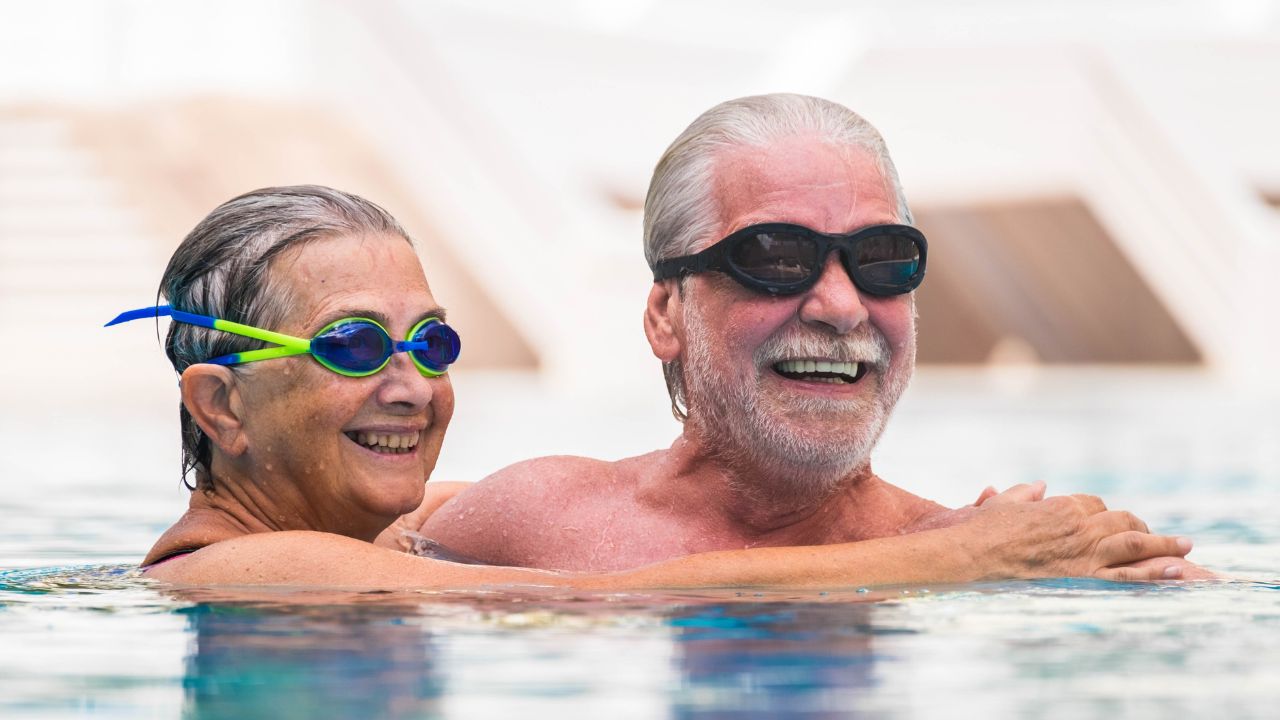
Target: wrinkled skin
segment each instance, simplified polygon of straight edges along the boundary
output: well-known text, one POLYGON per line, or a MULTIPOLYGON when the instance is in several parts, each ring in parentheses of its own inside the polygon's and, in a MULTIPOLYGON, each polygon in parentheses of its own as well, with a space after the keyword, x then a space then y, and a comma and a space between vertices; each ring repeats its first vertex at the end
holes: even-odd
MULTIPOLYGON (((570 570, 619 570, 695 553, 730 549, 869 542, 932 529, 971 538, 972 527, 983 527, 994 544, 983 558, 1013 578, 1033 573, 1117 574, 1098 562, 1122 557, 1103 536, 1141 532, 1105 512, 1100 500, 1067 499, 1041 505, 1022 488, 1003 496, 983 496, 978 506, 950 510, 890 484, 873 473, 869 455, 914 368, 916 342, 913 295, 878 297, 860 292, 832 254, 816 284, 804 294, 774 297, 747 290, 723 274, 711 272, 654 283, 646 306, 645 331, 657 359, 683 362, 690 417, 672 447, 613 462, 575 457, 540 457, 501 470, 447 503, 423 522, 418 515, 422 533, 465 555, 493 563, 570 570), (773 371, 775 361, 787 358, 861 360, 869 369, 857 383, 840 385, 791 379, 773 371), (1015 532, 1015 525, 1039 514, 1068 535, 1015 532), (1073 503, 1087 505, 1092 521, 1068 522, 1058 515, 1073 503)), ((741 228, 758 223, 787 221, 827 233, 849 233, 871 225, 901 222, 896 197, 872 158, 862 149, 833 146, 811 137, 792 137, 763 148, 732 148, 717 157, 715 189, 722 222, 698 250, 741 228)), ((1175 544, 1169 558, 1154 560, 1147 574, 1159 578, 1185 554, 1175 544)), ((1130 545, 1128 560, 1149 559, 1139 546, 1130 545)))

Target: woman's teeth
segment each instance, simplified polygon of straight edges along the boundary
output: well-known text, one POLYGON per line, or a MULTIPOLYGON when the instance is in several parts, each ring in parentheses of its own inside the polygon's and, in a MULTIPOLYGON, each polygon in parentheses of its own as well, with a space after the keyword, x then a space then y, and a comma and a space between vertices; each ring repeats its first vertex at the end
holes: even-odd
POLYGON ((387 454, 404 454, 412 452, 420 440, 420 431, 407 434, 379 433, 360 431, 353 431, 345 433, 351 440, 376 452, 387 454))
POLYGON ((791 379, 838 384, 854 383, 858 378, 861 364, 855 362, 851 362, 816 360, 785 360, 774 364, 775 370, 780 374, 791 379))

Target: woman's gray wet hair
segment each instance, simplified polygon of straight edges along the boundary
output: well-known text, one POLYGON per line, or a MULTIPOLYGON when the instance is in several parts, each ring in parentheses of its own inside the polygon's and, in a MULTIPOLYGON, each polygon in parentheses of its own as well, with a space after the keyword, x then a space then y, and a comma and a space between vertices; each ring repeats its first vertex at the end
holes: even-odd
MULTIPOLYGON (((718 153, 736 147, 764 147, 779 139, 811 135, 835 145, 860 147, 870 152, 898 202, 898 221, 911 225, 912 219, 895 167, 880 133, 862 117, 838 103, 810 96, 791 94, 773 94, 745 97, 721 103, 703 113, 674 140, 657 163, 645 201, 643 227, 645 257, 651 269, 661 260, 691 254, 717 232, 722 218, 714 193, 713 171, 718 153)), ((678 361, 664 363, 663 370, 675 417, 682 422, 686 417, 682 364, 678 361)))
MULTIPOLYGON (((268 329, 276 328, 291 309, 293 299, 270 271, 273 260, 287 250, 316 239, 348 235, 395 235, 412 242, 400 224, 385 209, 360 197, 323 186, 301 185, 254 190, 228 201, 213 210, 184 239, 171 258, 161 281, 159 292, 173 308, 268 329)), ((217 356, 266 347, 267 343, 219 331, 175 322, 170 325, 164 349, 175 371, 180 374, 189 366, 217 356)), ((182 477, 190 489, 209 482, 210 447, 208 438, 181 405, 182 477), (195 484, 188 480, 194 472, 195 484)))

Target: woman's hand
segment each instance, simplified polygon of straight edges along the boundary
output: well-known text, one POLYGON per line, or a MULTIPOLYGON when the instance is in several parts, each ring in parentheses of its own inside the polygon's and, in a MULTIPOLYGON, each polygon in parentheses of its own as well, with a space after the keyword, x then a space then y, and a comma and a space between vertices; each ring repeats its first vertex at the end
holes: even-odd
POLYGON ((1222 579, 1219 575, 1182 557, 1176 557, 1162 556, 1139 561, 1130 565, 1130 567, 1158 569, 1167 573, 1172 566, 1181 572, 1172 575, 1166 574, 1164 579, 1196 580, 1207 580, 1222 579))
MULTIPOLYGON (((1190 539, 1150 534, 1147 524, 1129 512, 1108 510, 1099 498, 1089 495, 1056 496, 1037 502, 1026 502, 998 495, 980 499, 981 505, 969 520, 953 529, 964 534, 963 543, 970 551, 984 579, 1048 577, 1095 577, 1109 580, 1129 582, 1181 578, 1186 563, 1180 560, 1192 547, 1190 539), (1146 562, 1164 557, 1165 563, 1146 562)), ((1006 493, 1035 495, 1035 488, 1017 486, 1006 493)))
POLYGON ((1033 502, 1043 500, 1047 486, 1044 481, 1036 481, 1032 483, 1021 483, 1013 486, 1003 492, 998 493, 993 486, 989 486, 983 490, 973 507, 980 507, 988 503, 995 505, 1022 502, 1033 502))
POLYGON ((1004 491, 998 493, 992 485, 984 489, 975 503, 952 509, 945 509, 925 515, 909 524, 901 531, 905 534, 950 527, 966 522, 972 518, 980 507, 994 505, 1038 501, 1043 499, 1046 485, 1042 480, 1030 484, 1024 483, 1015 485, 1004 491))

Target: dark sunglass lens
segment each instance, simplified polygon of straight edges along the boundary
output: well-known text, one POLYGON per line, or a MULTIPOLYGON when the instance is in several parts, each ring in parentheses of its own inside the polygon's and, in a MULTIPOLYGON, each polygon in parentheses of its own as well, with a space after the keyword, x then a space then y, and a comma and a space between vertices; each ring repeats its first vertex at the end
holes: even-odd
POLYGON ((869 286, 869 291, 902 292, 907 290, 919 271, 921 259, 919 246, 909 236, 881 235, 863 239, 857 244, 855 262, 860 279, 869 286))
POLYGON ((739 271, 756 280, 784 285, 802 282, 810 278, 820 263, 817 245, 813 239, 799 234, 787 232, 762 232, 753 234, 739 242, 731 249, 729 260, 739 271))
POLYGON ((311 346, 313 354, 338 367, 352 372, 363 373, 371 372, 379 368, 390 356, 392 349, 391 340, 383 330, 376 325, 366 322, 350 322, 334 326, 312 340, 311 346))
POLYGON ((450 327, 443 323, 433 321, 426 324, 418 330, 410 340, 416 342, 425 342, 429 347, 425 350, 416 350, 412 351, 415 358, 424 365, 435 370, 443 370, 456 361, 459 356, 461 343, 458 334, 450 327))

